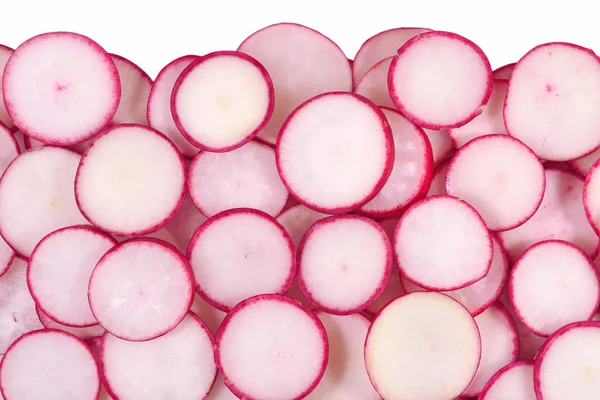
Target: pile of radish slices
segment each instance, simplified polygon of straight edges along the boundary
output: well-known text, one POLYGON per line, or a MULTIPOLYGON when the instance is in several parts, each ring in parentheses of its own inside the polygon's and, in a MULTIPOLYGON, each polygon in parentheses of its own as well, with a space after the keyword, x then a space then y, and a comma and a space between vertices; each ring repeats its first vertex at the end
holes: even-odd
POLYGON ((38 34, 13 50, 0 45, 0 358, 0 398, 7 400, 304 400, 598 400, 600 396, 600 281, 598 253, 600 222, 600 60, 591 50, 559 41, 536 46, 515 63, 493 70, 481 48, 455 33, 403 27, 382 32, 365 41, 352 61, 327 37, 302 25, 283 23, 267 27, 247 37, 236 50, 184 56, 169 62, 154 79, 131 61, 107 52, 90 38, 71 32, 38 34))

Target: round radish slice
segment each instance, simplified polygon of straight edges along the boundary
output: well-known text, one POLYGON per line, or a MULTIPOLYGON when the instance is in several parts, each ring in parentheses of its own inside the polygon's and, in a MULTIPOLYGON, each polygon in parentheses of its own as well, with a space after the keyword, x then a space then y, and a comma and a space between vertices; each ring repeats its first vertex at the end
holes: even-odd
POLYGON ((307 230, 316 222, 329 216, 327 215, 310 209, 300 204, 295 205, 280 214, 277 218, 277 222, 283 226, 283 227, 289 235, 296 249, 307 230))
POLYGON ((584 183, 583 196, 583 203, 587 219, 598 236, 600 233, 600 162, 596 162, 589 171, 584 183))
POLYGON ((386 233, 381 226, 368 218, 351 215, 344 215, 327 218, 316 222, 306 233, 299 246, 297 256, 299 269, 298 276, 300 287, 310 302, 322 310, 332 314, 343 315, 359 312, 376 299, 384 290, 391 274, 392 254, 391 246, 386 233))
POLYGON ((190 241, 196 231, 207 219, 196 207, 193 203, 188 193, 186 193, 182 206, 170 222, 166 225, 166 229, 171 233, 174 238, 178 248, 182 253, 186 252, 190 241))
POLYGON ((172 400, 205 399, 212 386, 217 372, 214 358, 212 337, 207 327, 193 313, 188 313, 179 325, 162 337, 147 342, 132 342, 120 339, 110 334, 104 336, 100 354, 103 378, 107 389, 111 396, 117 399, 158 400, 168 399, 172 400))
POLYGON ((527 221, 536 211, 542 201, 545 187, 545 175, 544 168, 536 155, 521 142, 507 135, 485 135, 472 140, 458 151, 451 161, 446 174, 446 189, 449 195, 465 200, 479 212, 490 230, 496 231, 513 229, 527 221))
POLYGON ((327 213, 341 213, 353 210, 365 204, 376 196, 384 186, 391 172, 394 159, 394 147, 392 133, 383 112, 372 103, 363 97, 349 93, 336 92, 325 94, 315 97, 295 110, 282 128, 277 144, 277 166, 282 180, 292 195, 309 207, 327 213))
POLYGON ((118 73, 114 63, 106 52, 95 42, 85 36, 69 32, 52 32, 39 35, 27 40, 17 48, 5 66, 2 82, 4 100, 8 113, 16 125, 27 135, 45 143, 57 145, 70 145, 89 139, 106 126, 114 116, 119 103, 121 92, 118 73))
POLYGON ((503 80, 509 80, 513 69, 514 69, 515 63, 511 63, 498 68, 492 72, 492 75, 494 79, 503 80))
POLYGON ((568 162, 568 166, 583 177, 587 177, 586 176, 594 164, 600 157, 600 148, 586 156, 568 162))
POLYGON ((390 93, 393 101, 401 113, 416 124, 431 129, 452 128, 464 125, 478 115, 484 105, 488 102, 492 89, 491 67, 487 58, 483 52, 477 45, 465 38, 450 32, 436 31, 421 34, 413 38, 401 47, 390 67, 388 80, 390 93))
POLYGON ((28 286, 31 293, 39 308, 52 319, 64 325, 76 327, 84 327, 98 324, 90 308, 88 298, 88 287, 91 274, 98 261, 116 242, 111 236, 89 226, 75 226, 57 230, 44 237, 34 249, 29 259, 27 274, 28 286))
POLYGON ((367 98, 377 105, 391 108, 395 108, 395 105, 390 95, 387 82, 389 70, 391 64, 394 57, 389 57, 380 61, 372 67, 356 85, 354 92, 367 98))
POLYGON ((274 91, 271 79, 265 68, 253 58, 243 53, 230 51, 218 51, 196 59, 181 73, 174 86, 171 101, 171 107, 174 120, 179 130, 189 142, 203 150, 218 152, 230 151, 243 145, 256 136, 259 131, 267 124, 273 112, 274 102, 274 91))
POLYGON ((38 307, 36 307, 36 312, 39 319, 41 323, 45 328, 64 331, 73 335, 83 340, 87 340, 93 338, 99 337, 103 335, 105 331, 99 324, 94 325, 85 327, 75 327, 67 326, 55 321, 46 314, 38 307))
POLYGON ((195 295, 190 311, 197 315, 206 325, 207 327, 213 335, 216 335, 217 331, 226 315, 226 313, 218 309, 211 305, 203 299, 199 295, 195 295))
POLYGON ((534 367, 533 362, 527 361, 520 361, 508 365, 499 370, 488 382, 478 398, 480 400, 537 400, 534 389, 533 378, 534 367))
POLYGON ((255 58, 266 68, 272 80, 275 91, 275 107, 271 118, 268 123, 258 135, 260 139, 270 144, 275 144, 282 125, 286 119, 295 108, 312 97, 319 94, 336 91, 352 91, 352 77, 351 68, 344 53, 333 41, 316 31, 301 25, 290 23, 280 23, 266 27, 256 32, 243 41, 237 50, 255 58))
MULTIPOLYGON (((12 130, 16 128, 9 115, 7 111, 4 103, 2 90, 2 86, 0 83, 0 122, 6 126, 7 128, 12 130)), ((0 45, 0 82, 1 82, 6 63, 7 63, 14 50, 4 45, 0 45)))
POLYGON ((466 309, 449 297, 435 292, 419 292, 400 297, 386 306, 374 320, 367 337, 365 345, 365 362, 370 379, 378 393, 385 399, 398 399, 415 400, 419 399, 440 400, 453 399, 461 394, 467 387, 476 373, 481 355, 481 340, 476 323, 466 309))
POLYGON ((556 240, 549 240, 535 244, 523 253, 513 266, 509 281, 510 298, 516 312, 517 317, 534 333, 541 336, 548 336, 561 327, 571 322, 589 320, 595 313, 598 308, 600 299, 600 285, 597 269, 581 249, 570 243, 556 240))
POLYGON ((185 167, 182 156, 175 147, 165 136, 154 130, 140 125, 127 124, 115 126, 104 131, 95 138, 82 157, 75 181, 75 192, 78 206, 89 221, 109 233, 120 236, 135 236, 153 232, 164 226, 175 215, 183 200, 185 184, 185 167))
POLYGON ((272 216, 278 215, 286 203, 289 194, 278 175, 274 151, 271 147, 255 141, 251 141, 239 148, 229 152, 221 153, 201 152, 194 159, 190 167, 187 185, 193 202, 196 206, 205 216, 210 217, 222 211, 235 208, 253 208, 263 211, 272 216))
POLYGON ((112 119, 111 124, 118 124, 133 123, 137 124, 148 125, 148 121, 146 117, 146 111, 150 89, 153 83, 151 77, 138 66, 129 60, 118 55, 110 54, 111 57, 117 69, 119 75, 121 91, 120 101, 117 110, 112 119))
POLYGON ((216 337, 215 354, 218 368, 224 376, 224 382, 237 397, 249 399, 271 399, 290 400, 303 398, 314 389, 322 377, 327 366, 329 349, 327 335, 324 327, 315 314, 305 309, 286 297, 275 295, 260 295, 241 302, 227 315, 216 337))
POLYGON ((600 60, 591 50, 568 43, 546 43, 538 46, 528 52, 515 66, 510 78, 504 109, 504 116, 506 128, 509 134, 524 142, 540 157, 547 160, 564 161, 579 158, 597 149, 600 145, 600 116, 595 105, 600 101, 600 60))
POLYGON ((142 341, 158 337, 170 331, 183 319, 193 300, 193 278, 190 266, 180 253, 171 245, 152 238, 139 238, 125 241, 115 246, 102 257, 93 271, 89 285, 89 301, 91 309, 98 322, 110 333, 125 340, 142 341))
POLYGON ((446 188, 446 177, 448 168, 450 164, 451 158, 443 161, 435 167, 433 174, 432 180, 427 195, 429 197, 440 195, 447 195, 446 188))
POLYGON ((493 256, 493 246, 491 236, 485 224, 477 212, 465 202, 449 196, 433 196, 420 201, 411 206, 400 219, 395 231, 394 242, 396 261, 402 274, 410 281, 425 288, 433 290, 455 290, 469 285, 485 277, 490 268, 493 256))

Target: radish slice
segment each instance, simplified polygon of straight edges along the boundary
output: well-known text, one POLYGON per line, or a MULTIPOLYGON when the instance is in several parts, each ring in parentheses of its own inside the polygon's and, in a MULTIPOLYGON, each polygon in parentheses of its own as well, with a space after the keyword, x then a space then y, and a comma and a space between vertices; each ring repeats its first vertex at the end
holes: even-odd
MULTIPOLYGON (((5 125, 8 129, 12 130, 16 128, 7 111, 4 102, 3 97, 2 86, 0 83, 0 122, 5 125)), ((1 82, 4 70, 7 63, 14 50, 4 45, 0 45, 0 82, 1 82)))
POLYGON ((508 64, 498 68, 492 72, 492 76, 494 79, 503 80, 509 80, 513 69, 514 69, 515 63, 511 63, 509 64, 508 64))
POLYGON ((195 146, 207 151, 224 152, 240 147, 256 136, 265 126, 271 117, 274 106, 274 93, 273 84, 267 71, 257 60, 243 53, 230 51, 218 51, 196 59, 186 67, 177 80, 172 91, 171 108, 176 125, 185 138, 195 146))
POLYGON ((273 82, 275 90, 275 107, 270 121, 258 135, 260 139, 270 144, 275 144, 282 125, 294 109, 304 102, 318 94, 336 91, 352 91, 352 77, 351 68, 344 53, 333 41, 316 31, 298 24, 288 23, 279 23, 262 29, 256 32, 243 41, 237 50, 255 58, 266 68, 273 82))
POLYGON ((594 164, 600 157, 600 149, 595 151, 584 157, 569 161, 568 164, 569 167, 582 176, 585 177, 588 173, 594 164))
POLYGON ((379 106, 394 108, 396 107, 390 95, 387 82, 390 66, 394 57, 389 57, 380 61, 372 67, 356 85, 354 92, 367 98, 379 106))
POLYGON ((115 246, 102 257, 93 271, 89 285, 89 301, 92 312, 102 327, 115 336, 129 341, 143 341, 158 337, 174 329, 184 317, 191 305, 193 298, 193 279, 191 268, 185 259, 173 246, 155 239, 147 238, 139 238, 125 241, 115 246))
POLYGON ((390 175, 394 159, 394 146, 392 132, 382 111, 365 98, 349 93, 336 92, 321 95, 313 98, 296 109, 283 126, 277 144, 277 165, 281 178, 291 194, 304 204, 316 210, 327 213, 342 213, 356 209, 371 200, 380 192, 390 175))
POLYGON ((481 341, 476 323, 466 309, 449 297, 435 292, 420 292, 403 296, 393 301, 374 319, 365 343, 365 362, 370 379, 378 393, 385 399, 419 399, 440 400, 453 399, 461 394, 467 387, 476 373, 481 355, 481 341))
POLYGON ((82 340, 86 340, 98 337, 103 335, 106 330, 98 324, 94 325, 85 327, 75 327, 67 326, 53 320, 38 307, 36 307, 36 312, 39 319, 42 325, 46 328, 50 329, 63 331, 71 334, 77 337, 82 340))
POLYGON ((351 215, 343 215, 328 218, 318 221, 307 231, 298 248, 298 276, 300 287, 310 302, 322 310, 331 314, 342 315, 352 314, 362 310, 382 293, 388 283, 391 272, 392 258, 391 246, 386 233, 381 226, 368 218, 351 215))
POLYGON ((419 126, 432 129, 453 128, 464 125, 482 112, 482 107, 488 102, 492 89, 491 67, 487 58, 483 52, 477 45, 465 38, 450 32, 436 31, 421 34, 411 39, 400 48, 390 67, 388 80, 390 93, 393 101, 402 114, 419 126))
POLYGON ((78 206, 89 221, 109 233, 120 236, 135 236, 153 232, 164 226, 175 215, 183 200, 185 184, 185 167, 182 156, 175 147, 165 136, 154 130, 140 125, 127 124, 115 126, 104 131, 96 137, 82 157, 75 181, 75 190, 78 206))
POLYGON ((91 274, 98 261, 116 242, 112 237, 98 230, 88 226, 75 226, 60 229, 44 237, 34 249, 29 259, 27 274, 28 287, 39 308, 52 319, 61 324, 76 327, 86 327, 98 324, 90 308, 88 298, 88 287, 91 274))
POLYGON ((259 295, 241 302, 227 315, 216 337, 215 355, 218 368, 224 376, 224 382, 237 397, 251 399, 302 399, 314 389, 324 374, 327 365, 329 348, 325 328, 315 314, 303 308, 284 296, 272 295, 259 295))
POLYGON ((17 48, 5 66, 2 82, 4 100, 8 113, 14 122, 26 135, 48 144, 59 145, 69 145, 81 142, 92 137, 107 125, 113 117, 118 107, 121 91, 117 70, 109 55, 95 42, 85 36, 69 32, 52 32, 39 35, 27 40, 17 48))
POLYGON ((91 352, 84 342, 72 335, 61 331, 53 330, 40 330, 26 334, 13 343, 4 356, 0 365, 0 387, 5 400, 73 399, 84 400, 94 400, 98 398, 100 387, 100 381, 97 364, 91 352))
POLYGON ((508 365, 499 370, 488 382, 478 398, 480 400, 537 400, 534 389, 534 369, 533 362, 525 361, 520 361, 508 365))
POLYGON ((315 211, 304 206, 305 205, 298 204, 281 213, 277 218, 277 222, 283 226, 283 227, 289 235, 296 249, 302 238, 308 229, 316 222, 329 216, 328 215, 315 211))
POLYGON ((583 196, 583 203, 587 219, 598 236, 600 233, 600 162, 596 162, 589 171, 584 183, 583 196))
POLYGON ((423 130, 427 136, 431 145, 433 154, 433 159, 434 165, 436 165, 447 158, 451 154, 455 147, 454 143, 448 134, 448 130, 433 130, 424 128, 423 130))
POLYGON ((159 338, 144 342, 130 342, 108 334, 104 336, 100 352, 103 380, 110 395, 117 399, 156 400, 168 399, 172 400, 205 399, 212 386, 217 374, 213 351, 213 339, 207 327, 193 313, 188 313, 181 323, 170 332, 159 338))
POLYGON ((196 294, 193 301, 190 311, 197 315, 206 325, 207 327, 214 336, 217 332, 222 322, 226 315, 226 313, 222 311, 211 305, 203 299, 198 295, 196 294))
POLYGON ((206 216, 210 217, 228 209, 239 208, 254 208, 265 212, 272 216, 278 215, 283 208, 288 197, 288 192, 277 172, 274 149, 259 142, 252 141, 239 148, 225 153, 200 152, 194 159, 190 167, 187 185, 192 199, 197 208, 206 216))
POLYGON ((448 196, 433 196, 419 201, 409 208, 400 219, 395 231, 394 242, 396 261, 402 274, 410 281, 422 287, 433 290, 455 290, 469 285, 485 277, 490 268, 493 256, 493 245, 490 233, 478 213, 464 201, 448 196))
POLYGON ((510 78, 504 109, 504 116, 506 128, 509 134, 524 142, 540 157, 547 160, 564 161, 579 158, 597 149, 600 145, 600 116, 595 106, 600 100, 600 59, 589 49, 566 43, 546 43, 538 46, 528 52, 515 66, 510 78))
POLYGON ((224 379, 222 374, 218 374, 217 378, 206 400, 238 400, 239 398, 233 394, 225 384, 224 379))
POLYGON ((446 186, 446 177, 448 168, 450 164, 451 159, 447 159, 442 162, 435 167, 433 174, 432 180, 426 197, 430 197, 440 195, 447 195, 446 186))
POLYGON ((166 226, 166 228, 173 236, 177 245, 176 246, 182 253, 186 252, 190 241, 196 231, 207 219, 196 207, 193 203, 188 193, 186 193, 182 206, 172 219, 166 226))
POLYGON ((153 82, 151 78, 138 66, 129 60, 118 55, 110 54, 111 57, 118 71, 121 89, 121 95, 119 104, 117 110, 112 119, 111 124, 118 124, 133 123, 137 124, 148 125, 148 121, 146 117, 146 109, 149 93, 153 82))

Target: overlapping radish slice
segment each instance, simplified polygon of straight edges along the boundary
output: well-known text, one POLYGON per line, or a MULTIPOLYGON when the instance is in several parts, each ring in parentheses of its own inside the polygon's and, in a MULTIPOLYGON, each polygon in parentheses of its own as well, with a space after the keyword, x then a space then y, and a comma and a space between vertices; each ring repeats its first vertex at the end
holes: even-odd
POLYGON ((379 106, 394 108, 396 107, 390 95, 387 83, 389 69, 394 57, 388 57, 378 62, 365 74, 361 80, 357 82, 354 91, 354 93, 364 96, 379 106))
POLYGON ((308 229, 316 222, 324 218, 328 217, 328 215, 312 210, 301 204, 297 204, 282 212, 277 218, 277 222, 283 226, 283 227, 289 235, 296 249, 300 241, 308 229))
POLYGON ((73 335, 81 339, 82 340, 86 340, 99 337, 105 333, 105 329, 98 324, 90 326, 84 327, 75 327, 64 325, 60 323, 55 321, 41 310, 39 307, 36 307, 36 312, 39 319, 43 327, 50 329, 64 331, 73 335))
MULTIPOLYGON (((0 121, 0 176, 2 175, 8 166, 21 152, 19 145, 15 137, 5 125, 0 121)), ((5 241, 1 236, 0 238, 0 276, 6 272, 10 266, 15 255, 14 251, 5 241)))
POLYGON ((576 172, 582 176, 585 177, 588 173, 594 164, 600 157, 600 149, 599 149, 579 159, 572 160, 568 162, 568 166, 576 172))
POLYGON ((112 124, 120 124, 131 123, 144 125, 148 125, 148 121, 146 115, 146 111, 149 93, 153 83, 151 78, 137 65, 131 61, 119 55, 111 54, 111 57, 117 69, 120 81, 121 93, 119 105, 111 121, 112 124))
POLYGON ((515 63, 510 63, 496 69, 492 72, 492 76, 494 79, 503 80, 509 80, 513 69, 514 69, 515 63))
POLYGON ((534 389, 534 367, 533 362, 527 361, 518 361, 505 366, 492 376, 479 396, 478 400, 504 400, 508 399, 515 400, 537 400, 534 389))
MULTIPOLYGON (((16 128, 9 115, 7 111, 4 103, 2 90, 2 86, 0 83, 0 122, 5 125, 8 129, 12 130, 16 128)), ((13 54, 14 50, 4 45, 0 45, 0 82, 1 82, 5 66, 9 58, 13 54)))
POLYGON ((164 227, 171 233, 175 240, 176 246, 182 253, 186 252, 190 241, 196 231, 207 219, 197 208, 192 201, 188 193, 186 194, 181 207, 170 222, 164 227))

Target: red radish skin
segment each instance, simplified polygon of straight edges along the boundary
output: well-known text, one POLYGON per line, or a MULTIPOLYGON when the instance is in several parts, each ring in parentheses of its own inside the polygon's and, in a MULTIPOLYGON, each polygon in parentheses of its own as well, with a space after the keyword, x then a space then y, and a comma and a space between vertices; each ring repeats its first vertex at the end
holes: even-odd
MULTIPOLYGON (((0 123, 4 124, 8 129, 12 130, 16 129, 16 128, 9 115, 7 111, 4 103, 2 89, 2 85, 0 85, 0 123)), ((13 54, 14 50, 4 45, 0 45, 0 83, 2 78, 6 63, 7 63, 9 58, 13 54)))
MULTIPOLYGON (((89 348, 97 362, 100 363, 99 355, 100 349, 102 342, 102 336, 92 338, 84 341, 89 348)), ((108 393, 103 383, 101 385, 100 391, 99 395, 98 400, 114 400, 108 393)))
POLYGON ((583 177, 587 177, 586 176, 592 167, 600 157, 600 149, 599 149, 579 159, 572 160, 568 162, 568 166, 576 172, 583 177))
POLYGON ((103 335, 105 331, 100 325, 96 325, 85 327, 75 327, 67 326, 53 320, 38 307, 36 307, 36 312, 39 319, 41 323, 45 328, 50 329, 63 331, 71 334, 77 337, 82 340, 86 340, 98 337, 103 335))
POLYGON ((109 54, 116 67, 119 75, 121 91, 120 101, 117 110, 112 119, 111 124, 122 124, 131 123, 135 124, 148 125, 148 121, 146 115, 146 108, 148 101, 149 93, 153 83, 152 78, 137 65, 131 61, 119 55, 109 54))
POLYGON ((448 168, 450 164, 451 159, 447 159, 435 166, 432 179, 427 196, 430 197, 440 195, 447 195, 446 186, 446 176, 448 168))
POLYGON ((278 216, 278 217, 284 213, 284 212, 293 207, 299 204, 301 204, 299 201, 292 196, 288 196, 288 198, 285 205, 284 205, 283 209, 279 215, 278 216))
POLYGON ((193 302, 191 306, 190 311, 192 312, 202 320, 210 331, 213 336, 216 334, 222 322, 226 315, 226 313, 222 311, 211 305, 207 302, 200 296, 196 294, 193 302))
POLYGON ((597 235, 600 235, 600 162, 595 162, 589 171, 586 177, 583 190, 583 203, 587 219, 597 235))
POLYGON ((170 222, 165 227, 173 236, 177 245, 175 246, 183 253, 185 253, 192 237, 197 230, 207 219, 196 207, 193 203, 188 193, 187 192, 181 207, 170 222))
POLYGON ((509 80, 513 69, 514 69, 515 63, 511 63, 506 65, 505 65, 496 69, 492 72, 492 75, 494 79, 503 80, 509 80))
POLYGON ((507 399, 516 400, 537 400, 533 384, 534 380, 534 366, 533 362, 527 361, 519 361, 510 364, 499 370, 488 382, 478 398, 480 400, 503 400, 507 399))
POLYGON ((277 218, 277 222, 283 226, 283 227, 289 235, 296 249, 307 230, 316 222, 329 216, 327 215, 313 210, 301 204, 297 204, 282 212, 277 218))

